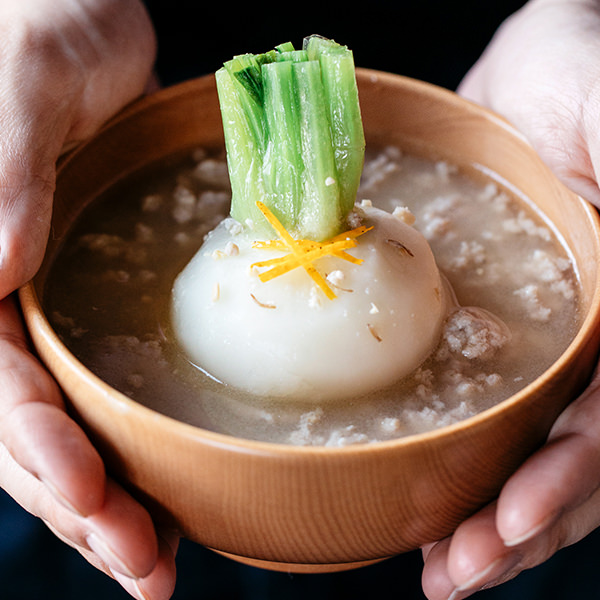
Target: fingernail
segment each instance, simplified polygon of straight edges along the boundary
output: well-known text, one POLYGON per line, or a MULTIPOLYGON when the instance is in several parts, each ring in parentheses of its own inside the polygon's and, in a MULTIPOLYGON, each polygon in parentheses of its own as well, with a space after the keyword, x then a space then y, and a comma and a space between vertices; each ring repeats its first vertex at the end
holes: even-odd
POLYGON ((508 539, 503 540, 505 547, 513 547, 528 541, 545 529, 556 519, 556 513, 552 513, 546 517, 546 518, 536 525, 523 533, 514 536, 508 539))
POLYGON ((75 507, 60 491, 53 483, 46 479, 40 478, 40 480, 44 485, 59 502, 66 508, 75 514, 84 518, 88 516, 84 514, 75 507))
POLYGON ((447 600, 461 600, 467 596, 464 593, 457 589, 455 589, 450 595, 447 600))
POLYGON ((138 600, 149 600, 149 598, 142 589, 137 581, 133 581, 133 592, 135 596, 138 600))
POLYGON ((500 581, 506 578, 508 573, 512 573, 520 562, 522 557, 517 553, 511 553, 498 558, 485 568, 474 575, 464 583, 458 586, 448 600, 458 600, 466 592, 474 592, 491 586, 495 583, 500 581))
POLYGON ((137 579, 137 577, 126 564, 101 537, 94 533, 90 533, 86 538, 86 541, 90 549, 99 556, 102 561, 113 571, 115 571, 133 580, 137 579))
POLYGON ((144 592, 140 585, 138 581, 124 576, 121 573, 115 572, 111 571, 111 572, 117 582, 119 582, 124 589, 132 596, 138 600, 150 600, 149 596, 144 592))

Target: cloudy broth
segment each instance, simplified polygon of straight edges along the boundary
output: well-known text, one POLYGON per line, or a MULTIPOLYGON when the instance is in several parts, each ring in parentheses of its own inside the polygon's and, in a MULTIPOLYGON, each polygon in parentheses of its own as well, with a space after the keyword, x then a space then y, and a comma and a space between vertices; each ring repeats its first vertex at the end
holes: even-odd
POLYGON ((414 215, 415 225, 429 241, 439 266, 455 292, 459 308, 449 315, 438 349, 419 369, 397 384, 364 397, 318 404, 308 398, 303 402, 250 397, 216 381, 186 360, 173 340, 168 319, 173 280, 201 246, 204 236, 228 214, 230 196, 225 158, 199 151, 148 168, 109 188, 86 209, 68 234, 49 275, 43 303, 52 323, 68 348, 91 370, 126 395, 159 412, 203 428, 232 435, 282 443, 338 446, 391 439, 437 428, 477 414, 518 391, 547 369, 567 347, 579 326, 577 278, 568 255, 544 220, 526 203, 492 181, 462 173, 445 162, 425 160, 388 148, 368 153, 358 199, 394 213, 414 215))

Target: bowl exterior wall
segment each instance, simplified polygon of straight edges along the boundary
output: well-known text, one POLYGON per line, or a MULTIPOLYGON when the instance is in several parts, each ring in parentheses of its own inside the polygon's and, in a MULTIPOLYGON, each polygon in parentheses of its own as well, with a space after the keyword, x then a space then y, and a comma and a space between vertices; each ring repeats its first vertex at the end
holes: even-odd
POLYGON ((222 145, 222 134, 214 78, 208 77, 174 87, 131 107, 103 129, 96 138, 67 157, 58 172, 54 238, 49 244, 47 260, 33 283, 20 290, 24 313, 36 348, 65 391, 73 413, 101 451, 111 472, 152 508, 157 517, 180 529, 186 537, 228 554, 306 569, 369 561, 407 551, 448 535, 466 517, 495 496, 509 475, 544 440, 556 416, 584 386, 594 366, 599 344, 599 288, 597 268, 600 252, 596 214, 556 182, 528 145, 502 120, 444 90, 396 76, 360 69, 358 75, 367 144, 391 144, 435 158, 444 158, 476 170, 482 166, 514 184, 547 213, 572 248, 581 272, 584 309, 589 315, 577 340, 557 364, 526 391, 470 420, 436 432, 371 446, 338 449, 286 447, 249 442, 206 432, 165 417, 140 406, 105 385, 70 356, 46 321, 39 303, 49 263, 71 221, 101 188, 148 162, 197 144, 222 145))

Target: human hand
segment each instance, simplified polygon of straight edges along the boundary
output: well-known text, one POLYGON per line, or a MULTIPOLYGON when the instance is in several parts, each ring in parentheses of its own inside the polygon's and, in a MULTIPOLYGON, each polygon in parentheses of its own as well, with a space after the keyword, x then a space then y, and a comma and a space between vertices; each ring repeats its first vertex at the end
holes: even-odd
POLYGON ((29 512, 41 518, 57 536, 75 548, 92 564, 115 578, 134 596, 141 599, 166 599, 170 597, 175 577, 174 560, 177 539, 165 534, 162 540, 158 539, 151 519, 147 512, 114 482, 106 477, 102 460, 76 423, 67 416, 59 388, 29 350, 15 299, 12 295, 0 302, 0 440, 0 486, 29 512))
MULTIPOLYGON (((577 542, 600 525, 600 435, 597 427, 600 417, 600 375, 596 375, 586 392, 568 407, 555 423, 544 446, 526 461, 506 483, 497 500, 461 524, 451 537, 424 547, 423 589, 430 600, 460 600, 480 589, 497 585, 514 577, 522 571, 542 563, 560 549, 577 542)), ((598 122, 600 118, 600 36, 600 3, 583 0, 533 0, 505 23, 480 60, 469 73, 459 88, 460 93, 501 113, 521 130, 556 174, 574 191, 600 207, 600 193, 596 172, 600 159, 598 122)))
POLYGON ((2 0, 0 7, 0 299, 33 276, 41 262, 49 230, 56 161, 65 148, 86 138, 119 109, 143 93, 152 79, 152 67, 155 55, 155 38, 151 23, 140 0, 2 0))
POLYGON ((423 573, 423 588, 429 600, 460 600, 485 587, 492 587, 507 581, 526 569, 539 565, 560 549, 576 543, 600 525, 600 432, 597 427, 600 417, 600 374, 597 373, 584 394, 567 407, 555 423, 544 446, 523 464, 504 486, 497 501, 483 509, 460 525, 451 537, 424 548, 425 565, 423 573))
POLYGON ((501 26, 481 57, 466 75, 457 90, 459 94, 491 108, 508 119, 526 136, 542 158, 568 187, 596 206, 600 206, 600 190, 598 184, 600 164, 600 5, 596 0, 531 0, 501 26))
POLYGON ((89 562, 116 578, 134 597, 159 600, 171 597, 175 578, 174 557, 178 538, 164 533, 160 538, 147 511, 105 474, 103 462, 81 429, 67 416, 60 391, 53 380, 29 350, 13 292, 33 275, 41 262, 49 232, 56 161, 65 147, 85 138, 121 107, 143 93, 150 81, 155 52, 155 32, 139 0, 3 0, 0 5, 0 391, 0 485, 29 512, 42 518, 59 537, 82 553, 89 562))

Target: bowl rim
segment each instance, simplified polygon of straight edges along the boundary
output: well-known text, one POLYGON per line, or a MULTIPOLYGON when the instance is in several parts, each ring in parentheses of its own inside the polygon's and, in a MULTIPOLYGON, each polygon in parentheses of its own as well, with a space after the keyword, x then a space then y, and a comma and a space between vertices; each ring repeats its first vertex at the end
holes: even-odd
MULTIPOLYGON (((517 393, 474 415, 445 426, 388 440, 337 447, 319 445, 305 446, 255 440, 212 431, 180 420, 145 406, 109 385, 76 358, 62 341, 50 323, 41 303, 35 286, 36 276, 17 291, 29 332, 33 328, 53 350, 70 372, 85 384, 99 390, 104 401, 110 403, 115 410, 137 413, 140 417, 152 420, 170 433, 193 441, 227 449, 260 455, 359 456, 368 453, 386 453, 392 450, 418 445, 434 439, 438 440, 477 426, 527 400, 530 390, 542 386, 558 372, 577 349, 587 343, 594 334, 595 322, 600 313, 600 273, 596 281, 589 309, 574 338, 552 365, 517 393)), ((395 81, 431 96, 435 96, 478 115, 497 127, 501 127, 531 148, 526 137, 500 115, 449 90, 428 82, 397 74, 357 67, 357 78, 366 78, 395 81)), ((99 136, 140 112, 167 101, 171 98, 194 92, 199 82, 214 79, 214 74, 208 74, 175 84, 133 101, 97 130, 92 137, 64 153, 58 163, 57 175, 99 136)), ((574 201, 579 201, 594 230, 594 244, 600 253, 600 214, 588 201, 570 191, 574 201)))

